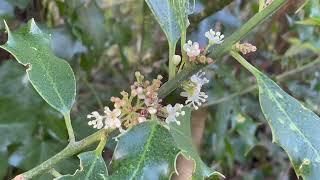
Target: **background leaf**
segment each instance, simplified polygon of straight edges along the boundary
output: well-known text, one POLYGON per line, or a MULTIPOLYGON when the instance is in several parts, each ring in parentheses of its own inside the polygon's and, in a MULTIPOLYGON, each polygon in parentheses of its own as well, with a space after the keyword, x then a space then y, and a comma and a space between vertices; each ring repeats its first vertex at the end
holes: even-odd
POLYGON ((194 144, 193 145, 192 139, 190 123, 191 115, 191 108, 187 108, 183 110, 187 113, 183 116, 178 117, 181 123, 181 125, 177 125, 176 123, 170 123, 169 125, 170 129, 170 133, 171 133, 177 145, 181 150, 183 155, 188 159, 192 159, 195 163, 195 167, 193 175, 193 179, 203 179, 207 177, 209 177, 213 175, 219 175, 223 177, 223 175, 218 172, 214 171, 207 166, 201 159, 194 144))
POLYGON ((64 114, 69 112, 74 102, 75 96, 75 78, 72 70, 69 64, 65 61, 55 56, 54 55, 50 48, 50 36, 44 33, 38 28, 33 19, 29 21, 28 25, 15 32, 11 33, 7 26, 8 36, 8 40, 6 44, 1 46, 4 49, 8 51, 15 56, 18 62, 26 66, 29 66, 27 70, 28 77, 33 86, 44 99, 53 107, 64 114))
POLYGON ((85 152, 78 155, 78 156, 80 160, 80 169, 76 170, 75 174, 73 175, 65 175, 58 178, 55 178, 55 180, 104 180, 108 175, 108 173, 106 165, 102 156, 100 155, 96 155, 96 151, 88 151, 90 152, 85 152))
POLYGON ((156 121, 148 121, 134 127, 124 134, 119 137, 119 141, 114 152, 111 168, 112 171, 110 179, 169 179, 175 170, 175 162, 179 149, 175 145, 174 141, 168 130, 156 121))

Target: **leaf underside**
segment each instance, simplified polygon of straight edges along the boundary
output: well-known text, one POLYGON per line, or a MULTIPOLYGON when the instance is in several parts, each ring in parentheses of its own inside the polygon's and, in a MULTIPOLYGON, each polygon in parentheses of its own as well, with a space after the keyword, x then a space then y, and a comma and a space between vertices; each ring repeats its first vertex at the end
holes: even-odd
POLYGON ((27 73, 29 80, 33 86, 46 102, 63 114, 65 114, 69 112, 74 102, 76 90, 75 78, 72 70, 70 66, 66 61, 55 56, 52 51, 50 45, 50 36, 44 33, 38 28, 33 19, 28 22, 28 25, 12 33, 6 25, 6 29, 8 34, 8 40, 5 44, 0 46, 2 48, 6 50, 12 54, 20 64, 27 66, 27 73))
POLYGON ((125 179, 127 180, 140 179, 154 180, 159 179, 169 179, 175 170, 175 164, 176 158, 179 153, 179 149, 175 145, 174 141, 168 130, 157 121, 151 120, 138 125, 134 127, 124 134, 120 136, 117 146, 114 153, 111 165, 111 174, 108 179, 122 180, 125 179))
POLYGON ((214 171, 207 166, 201 159, 197 151, 197 150, 192 141, 191 129, 190 125, 191 117, 191 110, 190 108, 186 108, 183 110, 187 113, 183 116, 179 116, 178 119, 181 123, 182 124, 178 125, 175 123, 171 123, 169 124, 170 128, 170 131, 177 145, 181 150, 183 154, 187 159, 191 159, 193 160, 195 164, 193 174, 193 179, 203 179, 212 176, 216 175, 219 176, 224 177, 223 175, 216 171, 214 171))

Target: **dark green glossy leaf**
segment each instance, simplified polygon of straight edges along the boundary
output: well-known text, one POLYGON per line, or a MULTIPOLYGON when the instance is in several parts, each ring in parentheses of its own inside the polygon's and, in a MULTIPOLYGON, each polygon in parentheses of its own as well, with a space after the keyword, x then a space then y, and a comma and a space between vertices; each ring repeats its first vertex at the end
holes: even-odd
POLYGON ((50 36, 42 32, 37 26, 33 20, 29 20, 28 26, 24 27, 19 30, 11 33, 7 26, 8 35, 8 39, 7 43, 1 46, 4 49, 11 53, 16 58, 18 62, 28 67, 27 74, 30 81, 39 94, 53 107, 64 114, 69 112, 74 102, 75 96, 75 78, 72 70, 69 64, 63 60, 54 56, 50 48, 50 36))
POLYGON ((175 162, 179 149, 175 145, 174 141, 168 130, 156 121, 152 120, 138 125, 134 127, 124 134, 119 137, 119 141, 114 152, 113 158, 111 166, 112 172, 109 179, 115 179, 119 180, 126 179, 150 179, 154 180, 161 179, 169 179, 175 170, 175 162))
POLYGON ((191 115, 191 109, 187 108, 189 109, 185 109, 186 114, 183 116, 178 117, 179 121, 180 119, 181 125, 177 125, 176 123, 169 123, 170 131, 177 145, 181 150, 182 154, 188 159, 192 159, 195 163, 195 167, 193 175, 193 179, 201 180, 202 179, 215 175, 222 176, 223 178, 223 175, 216 171, 214 171, 207 166, 201 159, 194 144, 193 145, 192 139, 190 123, 191 115))
POLYGON ((55 179, 56 180, 102 180, 107 179, 108 173, 106 165, 101 155, 97 155, 95 151, 88 151, 90 152, 85 152, 78 155, 78 156, 80 160, 80 169, 76 170, 76 172, 72 175, 65 175, 55 179))
POLYGON ((181 36, 180 31, 178 20, 175 15, 175 13, 170 3, 171 0, 145 0, 155 17, 158 22, 166 35, 167 38, 170 45, 176 45, 176 44, 180 37, 181 36))

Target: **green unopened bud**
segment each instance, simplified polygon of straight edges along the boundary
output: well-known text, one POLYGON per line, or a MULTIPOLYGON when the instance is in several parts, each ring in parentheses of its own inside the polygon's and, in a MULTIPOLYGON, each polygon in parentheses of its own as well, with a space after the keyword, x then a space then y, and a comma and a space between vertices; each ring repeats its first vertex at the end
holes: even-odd
POLYGON ((173 63, 173 64, 177 66, 181 61, 181 56, 179 55, 174 55, 172 59, 173 63))

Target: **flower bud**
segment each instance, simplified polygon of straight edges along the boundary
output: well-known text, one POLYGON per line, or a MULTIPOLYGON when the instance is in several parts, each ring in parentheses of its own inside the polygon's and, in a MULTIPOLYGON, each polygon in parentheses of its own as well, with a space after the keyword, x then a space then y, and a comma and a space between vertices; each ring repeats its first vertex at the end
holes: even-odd
POLYGON ((173 64, 177 66, 181 61, 181 56, 179 55, 174 55, 172 59, 173 63, 173 64))
POLYGON ((207 63, 206 62, 206 58, 207 60, 206 56, 202 55, 199 57, 199 62, 203 64, 207 63))

